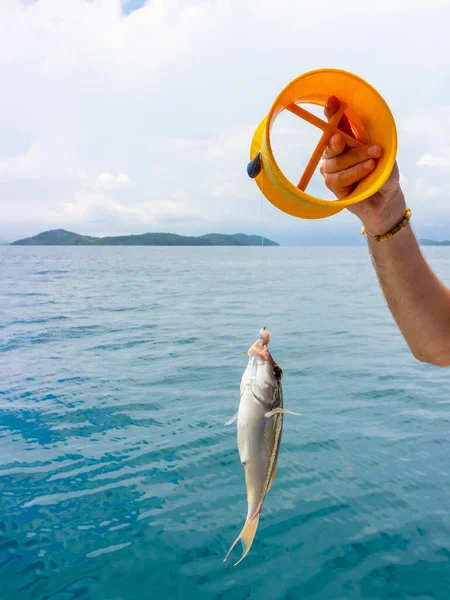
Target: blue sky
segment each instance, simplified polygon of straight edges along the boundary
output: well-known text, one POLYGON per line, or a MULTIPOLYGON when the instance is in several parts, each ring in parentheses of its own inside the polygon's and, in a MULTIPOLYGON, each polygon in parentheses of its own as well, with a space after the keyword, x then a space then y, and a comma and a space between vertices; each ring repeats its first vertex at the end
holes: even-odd
MULTIPOLYGON (((375 86, 387 100, 396 119, 399 135, 398 157, 404 190, 413 212, 413 225, 419 236, 450 240, 450 59, 450 37, 447 33, 450 11, 447 1, 383 0, 371 4, 353 0, 312 2, 255 0, 248 4, 239 0, 125 0, 38 0, 31 2, 0 0, 0 73, 2 84, 0 100, 0 238, 12 239, 59 227, 94 235, 168 231, 194 235, 214 231, 260 233, 286 244, 329 244, 364 243, 357 219, 346 211, 330 219, 312 222, 292 218, 271 207, 245 173, 253 130, 268 111, 279 90, 301 73, 320 67, 336 67, 355 72, 375 86)), ((282 115, 274 131, 275 154, 283 170, 295 180, 317 140, 317 134, 290 115, 282 115)), ((311 191, 324 192, 319 176, 311 191)))
POLYGON ((146 4, 146 0, 125 0, 122 5, 122 10, 123 14, 128 15, 132 13, 132 12, 141 8, 146 4))

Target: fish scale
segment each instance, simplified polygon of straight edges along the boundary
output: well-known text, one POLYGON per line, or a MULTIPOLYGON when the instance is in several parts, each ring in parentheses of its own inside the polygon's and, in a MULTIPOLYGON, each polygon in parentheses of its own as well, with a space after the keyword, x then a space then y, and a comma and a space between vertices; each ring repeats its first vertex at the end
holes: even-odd
POLYGON ((255 536, 264 500, 273 483, 276 471, 282 432, 284 414, 299 414, 283 409, 282 370, 272 357, 268 349, 270 334, 265 328, 260 331, 260 339, 255 342, 248 351, 249 358, 247 367, 242 376, 240 389, 241 393, 238 411, 227 424, 237 421, 237 436, 240 459, 244 467, 247 492, 248 509, 246 521, 239 535, 234 542, 224 560, 224 563, 240 539, 243 546, 243 553, 236 565, 243 560, 250 550, 255 536))

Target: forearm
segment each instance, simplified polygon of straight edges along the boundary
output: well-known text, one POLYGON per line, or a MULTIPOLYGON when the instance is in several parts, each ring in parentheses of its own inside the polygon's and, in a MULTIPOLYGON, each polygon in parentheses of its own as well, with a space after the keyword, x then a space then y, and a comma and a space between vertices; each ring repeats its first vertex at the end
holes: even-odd
POLYGON ((441 366, 450 366, 450 291, 437 277, 427 263, 421 252, 419 245, 410 226, 408 226, 386 242, 376 242, 369 238, 369 247, 378 278, 387 302, 394 318, 413 354, 418 360, 441 366))
MULTIPOLYGON (((450 366, 450 291, 436 276, 425 260, 412 230, 408 225, 386 241, 377 242, 373 237, 382 235, 392 230, 404 217, 406 209, 405 199, 399 183, 401 177, 396 163, 387 181, 375 194, 361 202, 348 207, 364 224, 373 261, 381 287, 393 316, 413 354, 418 360, 441 366, 450 366)), ((349 149, 342 135, 335 133, 330 139, 323 156, 321 170, 326 186, 339 198, 344 198, 353 190, 355 185, 376 168, 377 159, 381 157, 384 150, 378 144, 349 149)), ((332 95, 325 106, 325 116, 329 120, 340 107, 340 100, 332 95)), ((343 117, 339 123, 343 131, 348 124, 343 117)))

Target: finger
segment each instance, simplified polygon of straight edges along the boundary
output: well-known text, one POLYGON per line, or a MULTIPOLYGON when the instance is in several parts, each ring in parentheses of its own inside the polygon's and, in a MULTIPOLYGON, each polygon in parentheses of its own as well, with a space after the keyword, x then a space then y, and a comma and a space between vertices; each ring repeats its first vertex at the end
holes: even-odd
POLYGON ((335 189, 337 190, 351 186, 358 182, 374 170, 376 164, 373 159, 369 159, 369 160, 349 168, 340 171, 336 173, 328 173, 324 176, 326 185, 331 189, 335 189))
POLYGON ((382 153, 382 149, 380 145, 376 144, 372 146, 363 146, 352 149, 345 153, 344 154, 336 155, 325 160, 321 168, 322 173, 334 173, 348 169, 371 158, 379 158, 382 153))
POLYGON ((332 97, 329 97, 326 104, 325 103, 324 111, 325 117, 326 117, 328 121, 337 111, 340 105, 340 103, 339 99, 335 96, 330 96, 332 97))
POLYGON ((343 137, 338 134, 334 134, 330 139, 326 148, 323 154, 323 159, 330 159, 340 154, 344 151, 345 147, 345 141, 343 137))
MULTIPOLYGON (((340 106, 340 100, 335 96, 331 96, 328 100, 325 106, 324 111, 325 116, 328 120, 336 113, 340 106)), ((351 137, 355 137, 349 122, 348 118, 344 113, 340 120, 338 125, 338 129, 351 136, 351 137)))

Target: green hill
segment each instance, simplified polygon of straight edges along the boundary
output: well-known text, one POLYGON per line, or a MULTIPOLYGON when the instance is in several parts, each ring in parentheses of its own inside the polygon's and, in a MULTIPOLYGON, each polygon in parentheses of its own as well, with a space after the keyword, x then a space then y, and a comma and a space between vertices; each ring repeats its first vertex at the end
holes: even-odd
POLYGON ((435 241, 427 239, 421 239, 420 238, 419 243, 424 246, 450 246, 450 241, 446 240, 447 241, 435 241))
MULTIPOLYGON (((45 231, 33 237, 17 240, 11 245, 80 245, 85 246, 89 245, 118 246, 257 246, 262 245, 261 236, 241 234, 229 235, 212 233, 197 237, 191 236, 182 236, 170 233, 147 233, 136 235, 101 237, 86 236, 61 229, 45 231)), ((264 246, 279 246, 277 242, 264 238, 264 246)))

